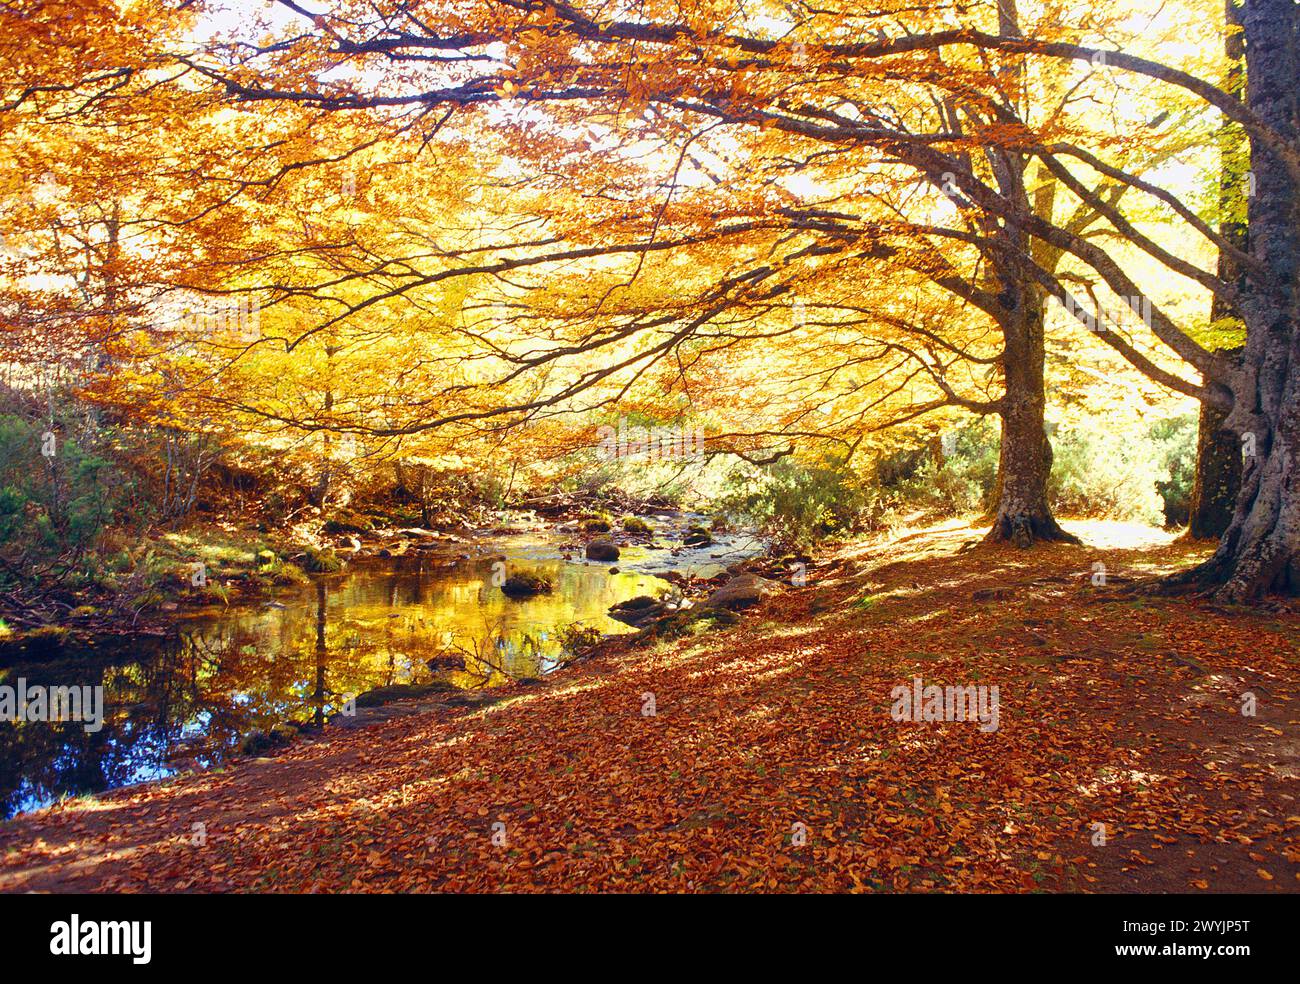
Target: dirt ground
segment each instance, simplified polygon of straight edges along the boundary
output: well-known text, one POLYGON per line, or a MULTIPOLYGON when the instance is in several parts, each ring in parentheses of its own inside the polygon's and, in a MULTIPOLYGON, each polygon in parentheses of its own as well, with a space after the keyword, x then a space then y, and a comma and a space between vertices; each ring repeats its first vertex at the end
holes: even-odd
POLYGON ((270 759, 243 760, 226 769, 66 803, 0 826, 0 891, 869 891, 1300 892, 1300 615, 1286 604, 1239 611, 1131 592, 1135 581, 1188 564, 1206 551, 1118 523, 1065 523, 1090 545, 1019 550, 974 546, 980 531, 958 524, 844 547, 807 571, 807 582, 746 613, 738 627, 600 656, 478 707, 420 709, 361 728, 331 729, 270 759), (975 721, 895 721, 895 687, 911 688, 920 685, 998 687, 998 728, 975 721))

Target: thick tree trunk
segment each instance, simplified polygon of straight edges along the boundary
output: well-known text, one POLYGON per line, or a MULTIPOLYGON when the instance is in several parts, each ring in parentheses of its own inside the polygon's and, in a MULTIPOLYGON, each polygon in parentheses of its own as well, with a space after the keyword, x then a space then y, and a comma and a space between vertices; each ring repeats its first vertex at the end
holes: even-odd
POLYGON ((1293 377, 1286 391, 1292 403, 1277 421, 1269 448, 1261 449, 1256 438, 1256 453, 1245 457, 1243 485, 1233 520, 1211 560, 1173 582, 1215 587, 1218 600, 1233 602, 1249 602, 1271 593, 1300 594, 1300 418, 1300 388, 1293 377))
POLYGON ((1016 298, 1017 309, 1003 324, 1005 348, 1004 359, 1005 393, 1001 415, 1001 447, 992 527, 986 539, 989 543, 1010 541, 1025 549, 1037 541, 1079 543, 1077 538, 1061 529, 1053 516, 1047 495, 1053 457, 1051 445, 1045 429, 1045 392, 1043 318, 1041 302, 1035 290, 1026 290, 1016 298))
MULTIPOLYGON (((1270 291, 1254 281, 1241 300, 1240 310, 1248 330, 1242 372, 1236 374, 1232 385, 1233 407, 1225 426, 1240 436, 1244 453, 1242 485, 1233 519, 1212 559, 1170 583, 1214 586, 1217 599, 1233 602, 1251 601, 1269 593, 1296 593, 1300 588, 1300 204, 1295 183, 1283 161, 1256 139, 1251 147, 1255 191, 1249 203, 1249 242, 1251 254, 1268 270, 1279 289, 1270 291)), ((1244 10, 1248 104, 1257 117, 1294 144, 1298 135, 1296 81, 1300 62, 1296 38, 1300 21, 1294 0, 1251 0, 1244 10)))
MULTIPOLYGON (((1187 536, 1192 539, 1219 539, 1231 525, 1241 484, 1242 448, 1236 435, 1224 429, 1229 412, 1206 401, 1200 407, 1194 481, 1190 498, 1187 536)), ((1220 125, 1219 142, 1221 164, 1219 178, 1220 233, 1233 245, 1245 251, 1249 248, 1246 208, 1248 202, 1246 170, 1243 159, 1248 149, 1240 128, 1225 121, 1220 125)), ((1240 98, 1244 98, 1245 52, 1240 32, 1229 30, 1224 37, 1224 53, 1230 64, 1226 88, 1240 98)), ((1226 282, 1236 282, 1245 290, 1249 286, 1234 260, 1222 250, 1217 261, 1217 274, 1226 282)), ((1211 322, 1240 317, 1239 311, 1220 294, 1214 294, 1211 305, 1211 322)), ((1234 0, 1224 0, 1225 25, 1240 27, 1239 13, 1234 0)), ((1239 361, 1243 351, 1239 349, 1227 353, 1239 361)))
POLYGON ((1193 539, 1219 539, 1231 524, 1241 483, 1242 450, 1238 437, 1222 429, 1228 413, 1204 402, 1200 409, 1194 481, 1190 499, 1187 535, 1193 539))

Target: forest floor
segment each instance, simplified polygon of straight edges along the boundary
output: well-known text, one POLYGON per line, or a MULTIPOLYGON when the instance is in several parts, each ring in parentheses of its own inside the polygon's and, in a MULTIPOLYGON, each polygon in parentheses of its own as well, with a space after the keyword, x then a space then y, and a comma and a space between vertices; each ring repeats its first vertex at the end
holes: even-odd
POLYGON ((1065 523, 1090 545, 1018 549, 970 545, 981 532, 960 524, 846 546, 808 573, 808 583, 749 611, 738 626, 668 643, 611 651, 528 686, 505 687, 491 705, 422 709, 363 727, 332 728, 269 759, 240 760, 230 768, 69 802, 0 826, 0 891, 1082 891, 1095 892, 1300 892, 1300 615, 1284 605, 1238 612, 1197 601, 1130 595, 1131 581, 1188 564, 1205 552, 1149 530, 1108 523, 1065 523), (974 722, 914 723, 893 720, 891 690, 922 683, 998 687, 998 730, 974 722))

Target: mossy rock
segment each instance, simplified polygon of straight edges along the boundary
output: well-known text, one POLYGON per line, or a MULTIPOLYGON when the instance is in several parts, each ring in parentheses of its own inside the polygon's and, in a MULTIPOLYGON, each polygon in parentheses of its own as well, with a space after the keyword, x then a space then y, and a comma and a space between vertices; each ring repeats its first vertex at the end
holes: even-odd
POLYGON ((642 518, 634 516, 627 516, 622 519, 621 525, 624 531, 633 534, 653 534, 654 530, 652 526, 642 518))
POLYGON ((502 592, 511 598, 523 598, 552 593, 553 589, 553 583, 549 578, 539 575, 523 573, 514 575, 506 579, 502 586, 502 592))
POLYGON ((604 533, 611 531, 611 524, 607 519, 601 518, 595 518, 582 521, 581 528, 584 532, 591 533, 604 533))
POLYGON ((695 525, 689 528, 684 538, 683 543, 689 547, 699 547, 708 546, 713 543, 713 538, 709 530, 702 526, 695 525))
POLYGON ((739 623, 740 617, 728 609, 706 608, 695 608, 675 613, 657 620, 644 628, 637 638, 641 641, 650 642, 680 638, 731 627, 739 623))
POLYGON ((336 573, 342 569, 343 563, 332 549, 321 550, 313 547, 308 547, 305 551, 301 566, 306 571, 312 573, 336 573))
POLYGON ((427 684, 397 684, 376 688, 358 695, 355 700, 355 706, 359 708, 380 706, 394 701, 419 698, 433 695, 453 692, 458 688, 444 681, 434 681, 427 684))
POLYGON ((665 606, 663 600, 647 595, 642 595, 612 606, 608 612, 611 617, 620 622, 639 628, 665 614, 665 606))
POLYGON ((649 609, 661 604, 660 600, 654 597, 647 595, 640 595, 612 607, 620 610, 633 611, 637 611, 649 609))

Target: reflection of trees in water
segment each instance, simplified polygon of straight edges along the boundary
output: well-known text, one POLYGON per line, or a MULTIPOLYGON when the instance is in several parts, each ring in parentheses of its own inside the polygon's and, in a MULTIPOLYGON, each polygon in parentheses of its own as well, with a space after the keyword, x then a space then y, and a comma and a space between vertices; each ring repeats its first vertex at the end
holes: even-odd
POLYGON ((114 663, 124 655, 121 651, 92 659, 10 667, 4 682, 15 687, 20 676, 30 686, 104 686, 104 727, 97 732, 87 733, 83 722, 0 722, 0 815, 9 816, 19 810, 34 807, 65 793, 94 792, 163 774, 158 767, 175 741, 180 728, 170 710, 177 704, 173 670, 164 665, 162 659, 146 659, 131 664, 114 663))
POLYGON ((349 698, 375 687, 441 678, 463 687, 491 686, 548 670, 559 651, 552 629, 582 619, 601 619, 608 605, 629 595, 613 592, 604 571, 542 561, 529 565, 555 580, 556 593, 523 603, 509 601, 491 582, 491 560, 451 570, 408 561, 387 570, 316 579, 297 602, 285 608, 235 610, 187 619, 174 638, 100 647, 83 658, 10 669, 6 683, 25 677, 30 684, 105 686, 105 725, 99 733, 87 734, 80 723, 0 725, 0 814, 8 815, 66 793, 93 792, 170 773, 195 761, 203 766, 228 754, 243 736, 287 720, 320 724, 349 698), (454 653, 464 658, 464 671, 450 669, 446 657, 454 653))

